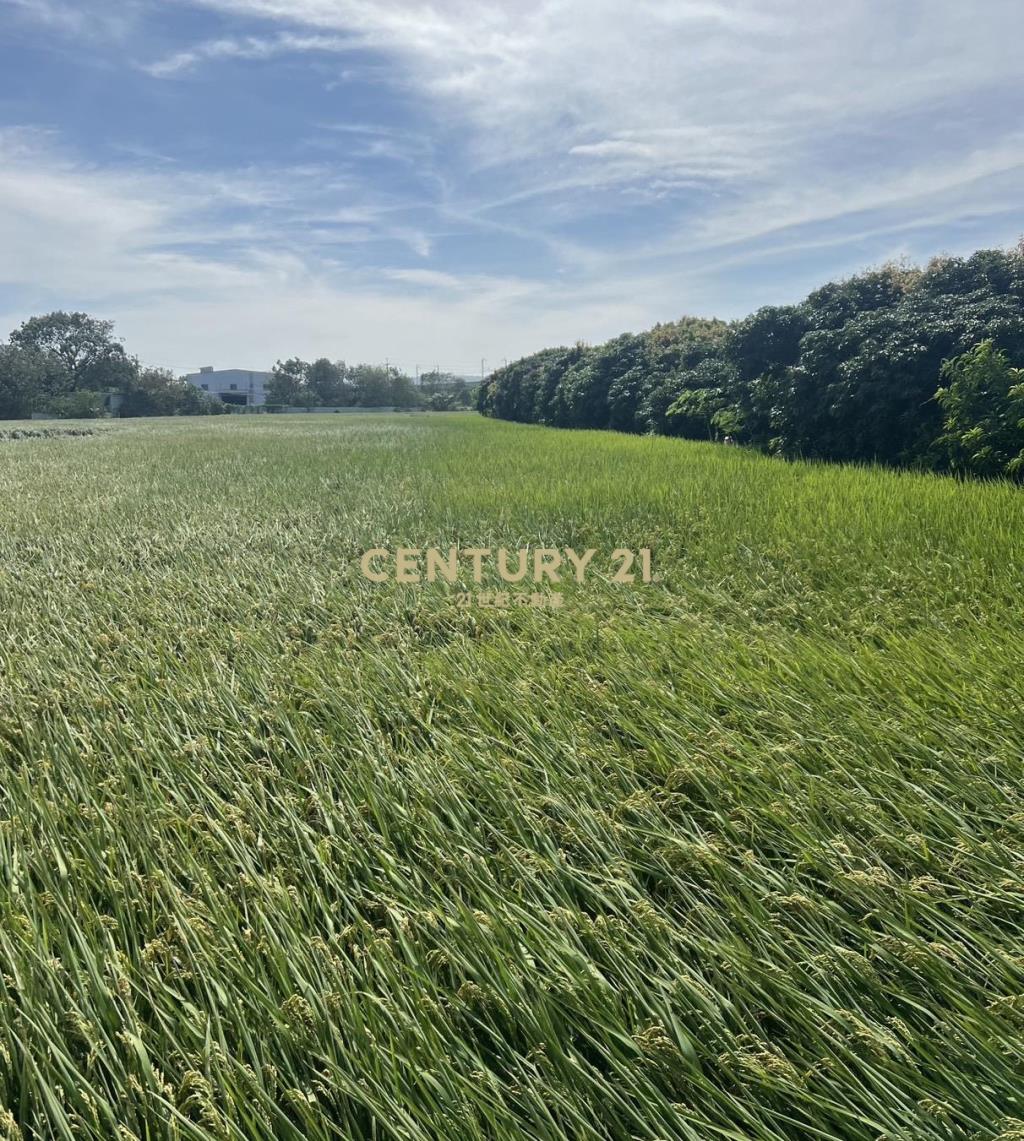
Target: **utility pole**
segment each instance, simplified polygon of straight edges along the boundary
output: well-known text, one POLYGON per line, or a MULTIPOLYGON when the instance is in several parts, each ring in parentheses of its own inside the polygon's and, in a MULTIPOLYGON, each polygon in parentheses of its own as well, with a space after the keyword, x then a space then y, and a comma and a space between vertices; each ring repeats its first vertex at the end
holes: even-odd
POLYGON ((485 366, 486 362, 485 358, 481 358, 481 368, 480 373, 481 377, 481 381, 483 381, 485 377, 485 366))

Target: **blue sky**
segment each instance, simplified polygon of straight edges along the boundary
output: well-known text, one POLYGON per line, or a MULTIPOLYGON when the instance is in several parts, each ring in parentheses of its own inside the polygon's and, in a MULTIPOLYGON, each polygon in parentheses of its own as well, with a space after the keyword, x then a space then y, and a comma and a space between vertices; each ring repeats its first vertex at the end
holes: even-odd
POLYGON ((1019 58, 1024 26, 1021 0, 851 0, 830 6, 813 0, 146 0, 0 0, 0 336, 33 312, 78 307, 115 320, 119 334, 144 361, 183 371, 204 364, 259 368, 289 354, 472 372, 547 345, 602 339, 686 314, 738 316, 766 303, 797 300, 818 283, 883 261, 1015 243, 1024 232, 1024 83, 1019 58))

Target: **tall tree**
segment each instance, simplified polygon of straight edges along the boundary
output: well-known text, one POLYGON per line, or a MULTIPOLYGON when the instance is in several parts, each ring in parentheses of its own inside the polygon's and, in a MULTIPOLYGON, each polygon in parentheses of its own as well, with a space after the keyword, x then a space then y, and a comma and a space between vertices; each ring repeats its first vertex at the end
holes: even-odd
POLYGON ((348 381, 344 362, 333 362, 326 358, 319 358, 311 363, 306 370, 305 382, 315 405, 337 407, 351 404, 354 396, 353 388, 348 381))
POLYGON ((310 364, 298 358, 291 358, 285 361, 277 361, 272 370, 271 377, 267 385, 266 400, 268 404, 290 406, 308 406, 313 403, 308 383, 310 364))
POLYGON ((361 364, 352 367, 349 371, 349 380, 355 390, 355 401, 358 405, 366 407, 384 407, 390 405, 393 392, 393 382, 394 370, 377 365, 361 364))
POLYGON ((121 342, 114 337, 112 322, 95 318, 81 312, 56 311, 46 315, 30 318, 11 334, 10 343, 15 347, 41 355, 47 362, 45 387, 51 396, 76 391, 98 391, 124 388, 131 380, 138 370, 138 363, 127 354, 121 342))
POLYGON ((409 408, 417 406, 420 401, 420 395, 409 376, 402 373, 397 370, 393 370, 390 382, 389 399, 391 404, 399 408, 409 408))
POLYGON ((431 370, 420 375, 419 384, 422 391, 428 395, 451 390, 457 379, 453 373, 437 370, 431 370))

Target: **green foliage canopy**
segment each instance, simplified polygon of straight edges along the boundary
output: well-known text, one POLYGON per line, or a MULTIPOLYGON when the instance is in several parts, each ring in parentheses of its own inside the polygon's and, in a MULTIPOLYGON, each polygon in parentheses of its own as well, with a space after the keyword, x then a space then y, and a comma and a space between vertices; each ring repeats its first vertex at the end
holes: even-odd
POLYGON ((996 348, 989 338, 966 353, 944 363, 941 374, 945 384, 936 392, 936 399, 944 413, 944 430, 939 440, 951 467, 956 471, 984 476, 1024 475, 1024 369, 1011 367, 1006 353, 996 348))
MULTIPOLYGON (((484 414, 517 421, 716 439, 728 434, 760 450, 789 456, 1015 474, 1014 411, 1009 370, 1024 363, 1024 244, 1012 250, 982 250, 967 258, 938 257, 922 268, 893 263, 817 289, 798 305, 768 306, 733 324, 689 318, 639 334, 625 334, 603 345, 543 350, 493 373, 479 391, 477 407, 484 414), (991 383, 974 385, 967 400, 967 381, 948 363, 975 351, 983 341, 1006 356, 1003 371, 991 383), (946 415, 956 417, 956 427, 945 426, 937 390, 948 366, 960 381, 946 401, 946 415), (968 433, 978 427, 985 444, 973 451, 968 433)), ((991 355, 984 368, 996 368, 991 355)))

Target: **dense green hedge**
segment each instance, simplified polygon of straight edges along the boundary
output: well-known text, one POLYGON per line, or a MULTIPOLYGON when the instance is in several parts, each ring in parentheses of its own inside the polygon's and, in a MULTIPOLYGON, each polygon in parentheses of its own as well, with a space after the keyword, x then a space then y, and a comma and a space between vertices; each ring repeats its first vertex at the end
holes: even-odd
POLYGON ((938 257, 923 269, 893 264, 821 287, 797 305, 766 307, 736 323, 688 318, 636 335, 627 333, 603 345, 547 349, 495 371, 479 392, 478 409, 494 417, 566 427, 601 428, 711 439, 726 437, 783 455, 972 471, 982 474, 1020 474, 1024 434, 1019 365, 1024 364, 1024 243, 1013 250, 983 250, 968 258, 938 257))

